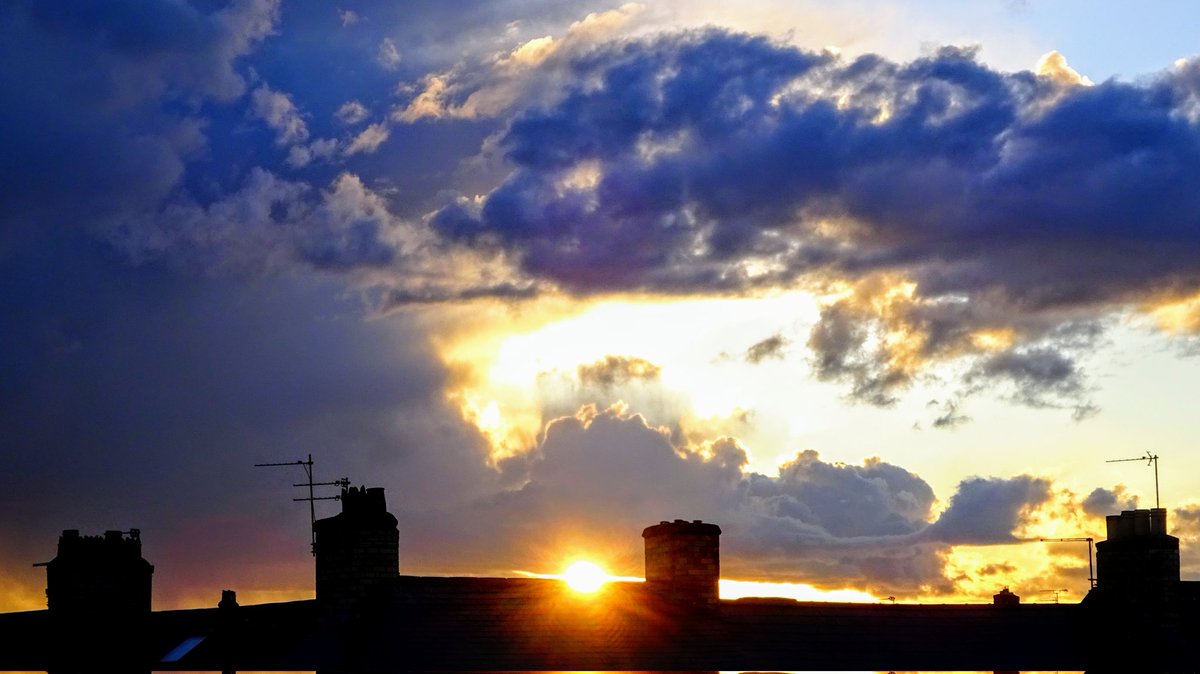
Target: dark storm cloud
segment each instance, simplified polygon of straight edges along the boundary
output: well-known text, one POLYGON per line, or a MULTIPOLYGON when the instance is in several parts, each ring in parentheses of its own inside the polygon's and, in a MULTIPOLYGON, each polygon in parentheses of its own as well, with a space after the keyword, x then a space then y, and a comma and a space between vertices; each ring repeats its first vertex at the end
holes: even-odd
POLYGON ((1193 63, 1139 83, 1111 81, 1090 87, 1027 73, 1000 73, 978 63, 970 50, 948 48, 904 65, 870 55, 846 61, 749 36, 707 30, 599 46, 572 59, 574 79, 559 96, 515 103, 500 145, 512 173, 479 204, 452 203, 430 219, 442 235, 474 246, 502 246, 517 255, 524 272, 575 291, 727 292, 818 279, 860 281, 884 277, 915 284, 904 304, 887 313, 876 300, 889 283, 826 308, 810 340, 818 377, 849 382, 853 398, 887 405, 928 362, 982 353, 971 337, 981 330, 1010 330, 1016 349, 981 363, 975 375, 1007 381, 1017 390, 1012 399, 1039 407, 1066 398, 1079 415, 1089 410, 1082 375, 1069 352, 1027 347, 1069 321, 1099 318, 1116 309, 1200 290, 1200 231, 1193 216, 1200 204, 1186 177, 1200 175, 1200 136, 1196 124, 1198 68, 1193 63), (879 332, 900 326, 917 342, 907 363, 877 339, 879 332), (571 180, 582 169, 597 176, 592 183, 571 180))
POLYGON ((393 498, 437 506, 496 492, 495 473, 486 466, 486 442, 440 394, 448 379, 416 318, 362 321, 359 304, 334 285, 292 278, 245 284, 236 280, 182 279, 163 266, 131 267, 77 230, 61 229, 11 253, 0 267, 0 283, 5 289, 0 325, 6 348, 0 351, 0 452, 6 459, 0 475, 0 526, 6 544, 0 558, 4 576, 21 585, 40 588, 44 574, 28 565, 52 557, 57 531, 72 527, 91 532, 130 527, 142 528, 148 558, 157 566, 155 605, 171 606, 233 586, 246 590, 310 587, 307 513, 291 502, 300 471, 253 469, 254 462, 294 460, 313 453, 319 478, 342 477, 388 485, 393 498))
POLYGON ((271 0, 240 0, 209 14, 184 3, 28 2, 17 0, 0 7, 0 81, 8 94, 0 111, 0 177, 5 185, 5 198, 0 201, 0 227, 29 226, 32 221, 92 220, 155 205, 183 178, 186 162, 205 146, 205 121, 197 106, 204 100, 228 102, 244 93, 247 81, 234 64, 265 38, 278 18, 278 3, 271 0))
POLYGON ((808 340, 817 377, 846 383, 850 399, 888 405, 932 363, 974 357, 973 377, 1004 382, 1016 403, 1070 408, 1080 417, 1093 410, 1079 356, 1052 338, 1062 324, 1093 321, 1116 309, 1187 295, 1197 290, 1195 194, 1184 186, 1200 165, 1196 128, 1200 67, 1191 63, 1148 81, 1083 87, 1060 78, 991 71, 970 50, 947 48, 907 64, 869 55, 847 61, 754 36, 710 30, 625 40, 610 28, 637 15, 625 8, 579 21, 574 8, 541 2, 466 3, 449 22, 433 4, 358 3, 351 11, 305 2, 241 0, 217 7, 153 2, 133 15, 122 5, 12 2, 0 9, 0 84, 16 94, 1 108, 0 175, 8 189, 0 203, 0 254, 36 223, 86 228, 140 264, 161 260, 191 272, 255 275, 316 271, 374 287, 377 309, 490 297, 519 299, 543 292, 734 293, 783 285, 852 292, 824 309, 808 340), (560 34, 535 59, 512 48, 555 27, 560 34), (981 349, 975 338, 983 331, 1010 332, 1004 355, 981 349), (378 64, 380 45, 395 45, 400 59, 378 64), (914 285, 902 299, 887 294, 905 281, 914 285), (458 199, 437 197, 455 186, 466 191, 458 199), (427 94, 429 111, 407 114, 427 94))

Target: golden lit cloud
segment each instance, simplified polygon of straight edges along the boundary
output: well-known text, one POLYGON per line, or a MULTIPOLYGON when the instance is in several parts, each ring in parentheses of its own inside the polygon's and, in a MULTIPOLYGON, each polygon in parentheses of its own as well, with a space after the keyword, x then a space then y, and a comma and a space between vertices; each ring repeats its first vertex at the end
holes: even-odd
POLYGON ((1036 65, 1035 71, 1038 75, 1049 78, 1059 85, 1073 86, 1090 86, 1094 84, 1090 79, 1082 75, 1069 66, 1065 57, 1059 51, 1055 50, 1044 54, 1036 65))
POLYGON ((989 351, 997 351, 1007 349, 1016 343, 1017 335, 1015 330, 1007 329, 978 330, 971 335, 971 340, 974 346, 982 350, 989 351))
POLYGON ((1188 297, 1167 299, 1155 305, 1148 306, 1146 310, 1155 322, 1159 329, 1170 334, 1194 334, 1200 332, 1200 294, 1188 297))
MULTIPOLYGON (((648 406, 669 406, 673 418, 660 420, 705 430, 708 439, 730 428, 743 428, 762 395, 780 396, 770 367, 757 367, 720 354, 741 353, 768 334, 778 332, 781 316, 793 323, 813 320, 816 302, 807 293, 791 293, 752 298, 730 299, 704 298, 672 301, 612 299, 574 303, 554 299, 524 304, 520 313, 484 308, 438 344, 438 353, 457 375, 446 393, 466 418, 489 438, 495 457, 508 456, 533 446, 546 421, 545 413, 571 414, 584 402, 588 385, 610 389, 615 402, 640 393, 648 406)), ((636 410, 653 416, 654 410, 636 410)))

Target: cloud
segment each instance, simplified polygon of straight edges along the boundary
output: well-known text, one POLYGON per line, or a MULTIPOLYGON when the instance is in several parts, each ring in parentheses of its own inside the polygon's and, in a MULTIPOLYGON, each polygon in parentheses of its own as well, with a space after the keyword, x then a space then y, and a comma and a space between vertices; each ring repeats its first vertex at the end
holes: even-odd
POLYGON ((254 169, 241 189, 205 206, 189 201, 172 202, 139 222, 120 223, 108 232, 109 240, 131 258, 141 262, 163 259, 179 269, 205 274, 268 275, 299 267, 346 273, 399 264, 407 241, 413 241, 413 234, 391 214, 383 199, 364 185, 358 176, 348 173, 338 175, 325 190, 314 190, 306 183, 287 180, 264 170, 254 169))
POLYGON ((1091 515, 1102 516, 1115 514, 1123 510, 1136 509, 1138 500, 1137 496, 1129 494, 1123 485, 1119 485, 1112 489, 1098 487, 1088 494, 1081 504, 1083 511, 1091 515))
POLYGON ((377 63, 384 69, 389 71, 393 71, 397 69, 402 60, 402 57, 394 42, 389 38, 386 37, 381 40, 377 51, 376 58, 377 63))
POLYGON ((612 387, 623 384, 635 379, 646 380, 653 380, 658 378, 662 369, 657 365, 641 358, 626 356, 616 356, 610 355, 595 363, 580 365, 577 369, 577 376, 580 383, 586 386, 612 387))
POLYGON ((344 154, 348 156, 360 153, 373 153, 390 137, 390 131, 385 122, 370 125, 357 135, 344 150, 344 154))
POLYGON ((533 284, 518 285, 505 282, 490 286, 475 285, 464 288, 456 289, 438 285, 428 286, 413 285, 389 288, 378 308, 380 313, 386 314, 396 309, 413 305, 451 303, 486 298, 509 300, 530 299, 539 295, 541 291, 533 284))
POLYGON ((96 220, 154 205, 180 184, 188 163, 211 151, 210 122, 202 113, 204 104, 229 105, 245 93, 246 79, 238 64, 275 30, 281 12, 275 0, 238 0, 208 13, 186 3, 156 2, 137 7, 109 3, 9 2, 0 7, 0 83, 6 91, 23 92, 0 106, 0 126, 8 130, 0 140, 0 174, 8 196, 0 205, 0 232, 7 233, 49 222, 88 226, 96 220))
POLYGON ((1029 521, 1029 516, 1036 507, 1049 501, 1051 497, 1050 481, 1030 476, 1020 476, 1012 479, 984 478, 970 478, 960 483, 957 491, 951 498, 948 507, 927 530, 927 535, 938 541, 954 544, 983 544, 1018 541, 1014 531, 1029 521))
POLYGON ((1063 86, 1076 86, 1083 85, 1090 86, 1094 84, 1089 78, 1081 75, 1069 66, 1065 57, 1057 50, 1046 53, 1039 61, 1035 69, 1036 74, 1046 77, 1063 86))
POLYGON ((15 249, 0 267, 0 281, 6 289, 0 324, 8 347, 0 355, 0 442, 7 467, 0 475, 6 506, 0 520, 6 544, 0 555, 0 574, 41 598, 27 609, 44 605, 44 572, 29 565, 52 557, 57 531, 75 527, 93 533, 115 528, 141 527, 148 557, 156 566, 155 608, 206 605, 219 587, 311 593, 308 514, 291 502, 300 473, 252 468, 253 463, 315 455, 317 476, 329 479, 344 476, 388 486, 392 501, 439 507, 497 492, 494 472, 487 466, 487 442, 440 394, 450 376, 430 350, 427 329, 417 320, 398 317, 361 321, 358 300, 337 286, 291 275, 245 282, 228 278, 183 278, 156 264, 132 268, 81 231, 61 228, 40 234, 61 265, 45 266, 45 248, 15 249))
POLYGON ((948 400, 941 402, 932 399, 926 406, 939 408, 942 413, 932 421, 932 426, 937 429, 953 429, 969 422, 972 419, 960 410, 961 403, 956 400, 948 400))
POLYGON ((292 145, 307 140, 309 133, 303 117, 288 94, 273 90, 267 84, 262 84, 251 93, 252 107, 253 114, 261 119, 276 132, 276 144, 281 145, 292 145))
POLYGON ((363 104, 356 100, 352 100, 344 103, 339 107, 335 113, 335 117, 344 124, 353 125, 365 120, 368 116, 369 112, 363 104))
POLYGON ((1069 408, 1079 417, 1090 413, 1086 381, 1074 354, 1053 344, 1056 329, 1193 296, 1200 288, 1200 268, 1178 243, 1195 239, 1196 230, 1184 215, 1200 205, 1173 177, 1200 172, 1200 136, 1190 121, 1199 89, 1194 68, 1168 71, 1148 81, 1064 87, 1065 62, 1049 57, 1040 74, 995 72, 977 61, 972 50, 947 48, 905 64, 870 55, 848 60, 750 36, 710 30, 604 43, 545 59, 525 75, 495 71, 492 78, 440 73, 412 103, 407 115, 493 114, 506 124, 494 147, 507 163, 508 175, 469 210, 456 201, 431 214, 430 221, 445 238, 467 245, 507 250, 526 274, 573 292, 715 293, 798 285, 828 292, 830 299, 809 341, 818 377, 847 383, 853 398, 885 406, 933 364, 970 359, 976 382, 992 377, 1013 387, 1015 403, 1069 408), (473 95, 543 76, 556 88, 501 105, 467 106, 473 95), (572 81, 553 80, 563 61, 571 66, 572 81))
POLYGON ((790 343, 779 334, 775 334, 760 341, 747 348, 745 355, 746 362, 754 364, 758 364, 767 359, 783 359, 783 349, 790 343))
POLYGON ((285 163, 294 168, 300 168, 308 165, 315 160, 323 160, 328 161, 336 155, 340 144, 335 139, 317 139, 307 145, 295 145, 289 148, 289 153, 285 163))
POLYGON ((476 68, 458 67, 431 73, 423 78, 412 101, 395 115, 395 120, 410 123, 427 118, 475 119, 493 117, 528 104, 554 97, 559 90, 574 81, 576 67, 575 58, 584 57, 604 41, 618 37, 625 26, 642 11, 641 6, 632 3, 605 12, 588 14, 585 18, 570 25, 561 39, 546 35, 528 39, 507 52, 495 53, 485 56, 485 62, 476 68))
POLYGON ((505 460, 501 467, 519 486, 456 509, 402 513, 410 563, 422 568, 454 563, 457 558, 481 559, 483 549, 500 569, 558 564, 557 556, 573 550, 611 558, 623 573, 637 573, 641 557, 636 531, 655 521, 680 517, 716 522, 723 527, 722 564, 729 578, 748 572, 831 586, 865 585, 894 592, 949 591, 953 583, 945 577, 944 554, 952 545, 1012 543, 1050 496, 1049 481, 1029 476, 1010 478, 974 478, 962 481, 944 513, 935 517, 933 489, 918 475, 875 457, 856 465, 826 462, 813 450, 802 451, 773 477, 748 471, 746 451, 735 439, 727 437, 691 443, 619 405, 604 410, 587 404, 572 415, 550 421, 534 451, 505 460))
POLYGON ((1097 412, 1096 408, 1087 402, 1071 403, 1080 399, 1085 391, 1082 375, 1074 362, 1059 352, 1048 348, 1035 348, 1027 350, 1012 350, 999 353, 982 359, 967 376, 967 382, 982 380, 993 386, 997 382, 1008 382, 1014 390, 1013 397, 1021 403, 1033 407, 1046 407, 1073 406, 1075 418, 1083 418, 1097 412))

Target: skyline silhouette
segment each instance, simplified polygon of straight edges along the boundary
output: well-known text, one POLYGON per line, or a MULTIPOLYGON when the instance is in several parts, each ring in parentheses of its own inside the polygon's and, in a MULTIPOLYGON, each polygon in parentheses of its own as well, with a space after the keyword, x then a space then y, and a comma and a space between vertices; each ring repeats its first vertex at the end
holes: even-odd
POLYGON ((133 670, 495 671, 568 671, 797 670, 866 668, 1032 670, 1071 668, 1090 671, 1187 671, 1200 661, 1200 652, 1187 636, 1200 624, 1200 581, 1180 581, 1179 538, 1169 535, 1166 509, 1127 510, 1107 517, 1107 538, 1097 544, 1096 584, 1079 604, 1026 604, 1006 587, 985 604, 834 603, 757 598, 719 599, 721 527, 698 520, 662 521, 643 530, 645 577, 640 583, 617 578, 584 587, 569 578, 422 577, 402 574, 397 519, 388 512, 383 488, 341 486, 341 513, 314 522, 315 600, 243 605, 232 589, 222 589, 217 607, 153 612, 150 603, 152 566, 142 557, 139 531, 108 531, 102 536, 81 536, 75 529, 62 532, 56 557, 46 564, 48 610, 0 614, 0 666, 57 672, 116 667, 133 670), (1114 640, 1136 645, 1112 648, 1114 640))

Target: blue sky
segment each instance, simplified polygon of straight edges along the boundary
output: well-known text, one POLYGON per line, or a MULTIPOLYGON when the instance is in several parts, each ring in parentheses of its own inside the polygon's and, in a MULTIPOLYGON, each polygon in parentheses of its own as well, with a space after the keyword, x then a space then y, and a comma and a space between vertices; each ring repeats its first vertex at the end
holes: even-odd
POLYGON ((988 2, 984 3, 806 2, 592 4, 524 2, 236 2, 87 3, 13 2, 0 11, 0 128, 0 336, 0 447, 7 464, 0 483, 0 609, 40 606, 41 580, 28 564, 50 557, 58 529, 142 528, 157 574, 160 606, 189 605, 227 586, 268 598, 309 593, 306 522, 290 501, 290 480, 250 469, 252 463, 314 454, 321 474, 384 486, 402 523, 403 568, 419 573, 553 573, 571 556, 597 556, 619 574, 640 572, 639 527, 662 519, 703 517, 724 527, 726 570, 742 579, 792 580, 895 597, 987 597, 997 585, 1061 587, 1087 577, 1078 554, 1021 543, 1044 535, 1103 535, 1103 514, 1152 499, 1148 468, 1103 461, 1153 450, 1163 456, 1163 495, 1187 544, 1200 538, 1200 491, 1190 438, 1200 312, 1200 204, 1191 186, 1200 170, 1200 67, 1189 31, 1199 10, 1185 3, 988 2))

